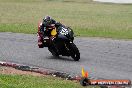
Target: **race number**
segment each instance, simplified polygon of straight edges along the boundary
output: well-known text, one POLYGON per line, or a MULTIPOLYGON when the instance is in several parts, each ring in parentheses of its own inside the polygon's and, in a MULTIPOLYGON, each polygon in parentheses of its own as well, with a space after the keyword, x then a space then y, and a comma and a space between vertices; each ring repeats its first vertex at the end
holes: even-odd
POLYGON ((63 27, 62 26, 62 30, 59 32, 63 35, 67 35, 68 33, 68 29, 67 29, 63 27))

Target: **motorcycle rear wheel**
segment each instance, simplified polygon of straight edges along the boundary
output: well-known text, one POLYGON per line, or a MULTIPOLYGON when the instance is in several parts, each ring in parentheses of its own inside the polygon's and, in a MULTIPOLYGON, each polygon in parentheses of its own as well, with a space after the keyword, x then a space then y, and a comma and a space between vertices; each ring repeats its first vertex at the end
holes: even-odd
POLYGON ((48 49, 54 57, 59 57, 58 51, 57 53, 54 47, 48 47, 48 49))

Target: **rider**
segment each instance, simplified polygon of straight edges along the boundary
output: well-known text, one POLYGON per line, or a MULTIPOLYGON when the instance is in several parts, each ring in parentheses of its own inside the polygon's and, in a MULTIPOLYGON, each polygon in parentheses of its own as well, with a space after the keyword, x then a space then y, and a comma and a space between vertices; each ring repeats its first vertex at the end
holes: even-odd
MULTIPOLYGON (((58 27, 62 25, 61 23, 57 22, 49 16, 45 16, 43 20, 42 24, 40 28, 40 31, 39 36, 41 37, 41 41, 43 44, 43 37, 47 37, 46 36, 50 38, 50 40, 52 40, 51 37, 52 39, 51 32, 50 30, 47 30, 50 25, 53 24, 55 25, 56 29, 58 29, 58 27)), ((40 48, 42 48, 41 46, 40 48)))
POLYGON ((48 26, 52 25, 50 24, 55 24, 56 29, 57 28, 62 25, 61 23, 57 22, 49 16, 45 16, 43 20, 41 30, 39 31, 43 32, 43 36, 48 36, 49 37, 50 36, 50 32, 47 30, 48 26))

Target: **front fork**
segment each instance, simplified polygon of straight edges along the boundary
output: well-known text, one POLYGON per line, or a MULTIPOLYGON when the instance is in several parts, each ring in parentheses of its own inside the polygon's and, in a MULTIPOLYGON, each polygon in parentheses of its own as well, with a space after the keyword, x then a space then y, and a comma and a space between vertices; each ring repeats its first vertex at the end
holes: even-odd
POLYGON ((71 55, 70 44, 74 43, 71 41, 68 42, 70 43, 64 43, 65 48, 67 52, 69 55, 70 56, 71 55))

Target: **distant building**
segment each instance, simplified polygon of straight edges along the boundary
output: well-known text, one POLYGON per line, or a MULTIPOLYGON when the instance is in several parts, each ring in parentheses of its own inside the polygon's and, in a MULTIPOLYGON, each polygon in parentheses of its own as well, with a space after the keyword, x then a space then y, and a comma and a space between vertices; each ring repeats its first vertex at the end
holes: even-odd
POLYGON ((132 3, 132 0, 92 0, 94 1, 105 2, 118 3, 132 3))

